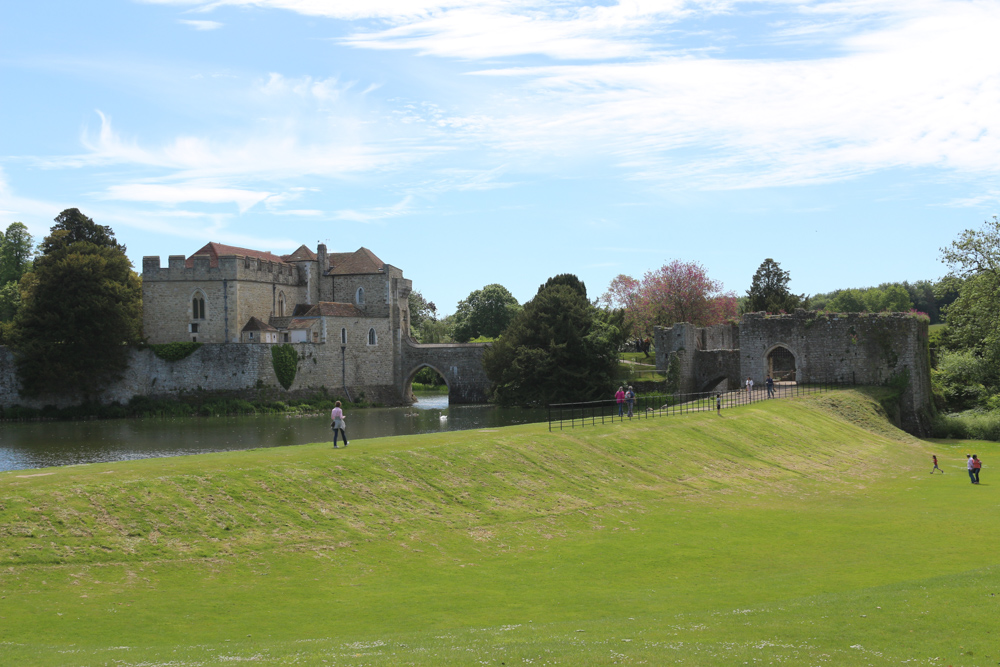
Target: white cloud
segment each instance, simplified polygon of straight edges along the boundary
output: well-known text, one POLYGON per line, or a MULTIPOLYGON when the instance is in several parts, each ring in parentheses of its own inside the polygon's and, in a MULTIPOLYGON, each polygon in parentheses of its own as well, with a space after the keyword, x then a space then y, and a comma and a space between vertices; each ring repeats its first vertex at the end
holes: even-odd
POLYGON ((193 202, 217 204, 222 203, 236 203, 241 214, 272 195, 272 193, 231 188, 211 187, 196 185, 180 185, 176 186, 153 184, 124 184, 109 187, 104 197, 108 199, 128 201, 154 202, 173 205, 188 202, 193 202))
POLYGON ((199 31, 211 31, 223 27, 224 24, 220 22, 208 20, 183 20, 183 19, 178 22, 187 25, 199 31))
POLYGON ((336 219, 347 220, 366 223, 389 218, 401 216, 409 212, 413 197, 408 195, 396 204, 386 207, 376 207, 365 210, 346 209, 335 212, 332 217, 336 219))

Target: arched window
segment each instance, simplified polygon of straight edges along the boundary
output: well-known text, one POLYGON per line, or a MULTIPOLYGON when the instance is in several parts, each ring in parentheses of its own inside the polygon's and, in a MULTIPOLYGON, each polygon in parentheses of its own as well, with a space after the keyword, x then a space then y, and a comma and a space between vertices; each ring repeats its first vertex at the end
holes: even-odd
POLYGON ((196 292, 192 298, 192 305, 191 318, 195 320, 202 320, 206 319, 205 310, 205 299, 204 294, 200 292, 196 292))
POLYGON ((346 345, 347 339, 346 332, 346 328, 342 328, 341 335, 341 343, 342 345, 346 345))
POLYGON ((284 317, 285 309, 285 297, 283 292, 279 292, 278 297, 278 317, 284 317))
POLYGON ((356 292, 356 305, 364 305, 365 301, 365 295, 363 287, 359 287, 356 292))
POLYGON ((377 336, 374 328, 370 328, 368 335, 368 345, 377 345, 377 336))

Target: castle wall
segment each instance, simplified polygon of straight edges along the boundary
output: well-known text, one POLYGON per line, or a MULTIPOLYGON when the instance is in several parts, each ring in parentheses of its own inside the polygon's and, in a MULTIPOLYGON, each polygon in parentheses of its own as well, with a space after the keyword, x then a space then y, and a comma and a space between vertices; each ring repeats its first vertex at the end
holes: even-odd
POLYGON ((770 315, 758 313, 744 315, 739 326, 727 325, 700 329, 688 323, 679 323, 670 328, 655 328, 657 369, 666 370, 671 353, 681 360, 681 393, 705 391, 705 385, 716 377, 727 376, 733 389, 750 376, 759 387, 768 374, 768 355, 777 347, 785 347, 795 358, 795 377, 798 382, 838 382, 861 385, 881 385, 900 375, 908 376, 909 381, 901 399, 903 428, 914 433, 926 433, 930 426, 929 408, 931 401, 927 322, 908 314, 896 313, 869 314, 863 313, 834 314, 798 311, 794 314, 770 315))
POLYGON ((206 343, 238 342, 241 329, 252 316, 267 322, 271 314, 277 311, 278 292, 284 293, 286 308, 289 313, 296 303, 305 302, 309 286, 300 281, 299 267, 238 256, 219 257, 217 267, 211 267, 208 256, 195 256, 192 267, 186 267, 184 256, 170 256, 166 268, 161 268, 159 257, 143 257, 143 331, 150 343, 160 343, 195 340, 206 343), (199 290, 205 295, 205 320, 193 319, 192 299, 199 290), (189 324, 197 324, 198 333, 189 332, 189 324))
POLYGON ((840 382, 863 385, 880 385, 901 374, 908 375, 909 381, 902 398, 902 426, 912 433, 926 433, 930 426, 929 408, 931 401, 927 321, 906 314, 898 313, 869 314, 865 313, 831 314, 800 311, 793 314, 779 315, 749 314, 743 317, 740 333, 741 376, 749 376, 759 383, 767 374, 767 353, 777 345, 785 346, 795 357, 797 382, 840 382))

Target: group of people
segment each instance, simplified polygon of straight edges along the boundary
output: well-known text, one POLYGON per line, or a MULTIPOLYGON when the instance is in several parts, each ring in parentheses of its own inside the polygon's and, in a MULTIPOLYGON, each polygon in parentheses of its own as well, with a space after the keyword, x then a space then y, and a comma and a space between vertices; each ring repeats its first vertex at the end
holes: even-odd
POLYGON ((630 419, 633 415, 633 411, 635 399, 635 393, 632 386, 628 386, 626 391, 625 386, 620 386, 615 395, 616 402, 618 407, 618 417, 623 417, 624 410, 627 404, 627 415, 630 419))
MULTIPOLYGON (((768 398, 774 398, 774 382, 771 376, 768 374, 765 381, 766 389, 768 398)), ((754 384, 752 377, 748 376, 745 382, 746 390, 748 394, 752 392, 754 384)))
MULTIPOLYGON (((967 470, 972 484, 980 484, 979 477, 982 465, 981 461, 976 454, 967 454, 967 470)), ((943 469, 939 468, 938 460, 936 455, 932 455, 933 467, 930 474, 933 474, 935 470, 944 473, 943 469)))

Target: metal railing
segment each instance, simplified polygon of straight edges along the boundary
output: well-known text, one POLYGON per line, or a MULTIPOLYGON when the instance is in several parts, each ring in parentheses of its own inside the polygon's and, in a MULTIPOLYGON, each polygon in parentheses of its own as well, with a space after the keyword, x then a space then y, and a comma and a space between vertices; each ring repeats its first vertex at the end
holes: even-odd
POLYGON ((775 382, 772 389, 756 385, 751 392, 744 389, 721 392, 710 392, 664 395, 645 395, 636 397, 631 407, 626 403, 618 404, 615 398, 586 402, 552 404, 548 405, 548 418, 549 430, 580 427, 636 419, 650 418, 697 412, 729 409, 766 400, 786 398, 829 391, 850 386, 854 383, 842 382, 824 382, 799 384, 795 382, 775 382))

